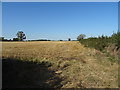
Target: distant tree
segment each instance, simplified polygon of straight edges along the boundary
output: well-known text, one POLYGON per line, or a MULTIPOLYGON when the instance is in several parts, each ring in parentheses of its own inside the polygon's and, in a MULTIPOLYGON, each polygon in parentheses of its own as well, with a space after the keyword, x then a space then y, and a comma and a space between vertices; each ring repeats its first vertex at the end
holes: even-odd
POLYGON ((13 38, 13 41, 18 41, 18 38, 13 38))
POLYGON ((24 31, 18 31, 16 35, 17 35, 19 41, 24 41, 22 40, 26 39, 26 37, 24 33, 22 32, 24 31))
POLYGON ((87 36, 84 34, 80 34, 77 38, 78 41, 85 38, 87 36))
POLYGON ((68 37, 68 41, 71 41, 70 37, 69 39, 68 37))
POLYGON ((0 41, 4 41, 4 37, 0 37, 0 41))
POLYGON ((58 41, 62 41, 64 40, 60 40, 58 41))

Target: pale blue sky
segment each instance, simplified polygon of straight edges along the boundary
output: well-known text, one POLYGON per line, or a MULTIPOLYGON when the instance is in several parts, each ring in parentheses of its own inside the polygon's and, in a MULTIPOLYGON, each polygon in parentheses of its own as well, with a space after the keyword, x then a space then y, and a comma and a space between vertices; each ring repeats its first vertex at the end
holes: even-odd
POLYGON ((114 31, 116 32, 118 29, 118 3, 116 2, 55 2, 29 2, 16 2, 7 3, 9 2, 4 2, 2 5, 2 10, 3 20, 2 24, 3 28, 3 36, 8 39, 15 37, 16 37, 16 35, 17 31, 22 30, 26 35, 27 39, 40 39, 42 38, 54 40, 65 39, 67 40, 68 38, 75 39, 76 39, 79 34, 86 34, 87 37, 94 36, 102 35, 102 34, 110 36, 113 32, 114 31))

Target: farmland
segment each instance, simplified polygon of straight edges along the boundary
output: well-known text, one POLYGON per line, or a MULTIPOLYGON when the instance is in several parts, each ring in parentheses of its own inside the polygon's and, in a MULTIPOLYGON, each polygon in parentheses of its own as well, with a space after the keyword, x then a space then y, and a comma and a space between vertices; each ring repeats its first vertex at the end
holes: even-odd
POLYGON ((2 48, 3 68, 3 88, 8 87, 8 88, 12 87, 33 88, 48 87, 57 88, 117 88, 118 86, 118 63, 116 62, 112 62, 110 61, 110 57, 103 53, 99 51, 92 48, 85 47, 82 45, 77 41, 40 41, 40 42, 33 41, 31 42, 2 42, 2 48))

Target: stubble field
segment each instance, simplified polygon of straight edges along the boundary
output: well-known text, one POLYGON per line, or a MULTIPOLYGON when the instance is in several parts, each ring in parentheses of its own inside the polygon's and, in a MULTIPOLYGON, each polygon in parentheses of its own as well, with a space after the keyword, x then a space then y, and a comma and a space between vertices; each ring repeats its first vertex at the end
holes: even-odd
POLYGON ((28 88, 52 87, 53 88, 117 88, 118 86, 118 63, 110 61, 108 56, 107 56, 103 53, 94 49, 85 47, 78 42, 76 41, 42 41, 38 42, 2 42, 2 46, 3 70, 3 88, 17 87, 28 88))

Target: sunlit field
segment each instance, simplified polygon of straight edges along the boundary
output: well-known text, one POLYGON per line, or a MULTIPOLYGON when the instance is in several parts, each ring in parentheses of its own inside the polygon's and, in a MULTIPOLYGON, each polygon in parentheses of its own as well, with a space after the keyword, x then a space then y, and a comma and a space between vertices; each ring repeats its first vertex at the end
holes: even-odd
POLYGON ((42 87, 63 88, 117 88, 118 86, 118 63, 116 62, 112 62, 110 61, 108 56, 107 56, 103 53, 94 49, 85 47, 82 45, 77 41, 38 41, 33 42, 3 42, 2 44, 2 48, 3 68, 3 88, 18 87, 23 87, 38 88, 42 87))

